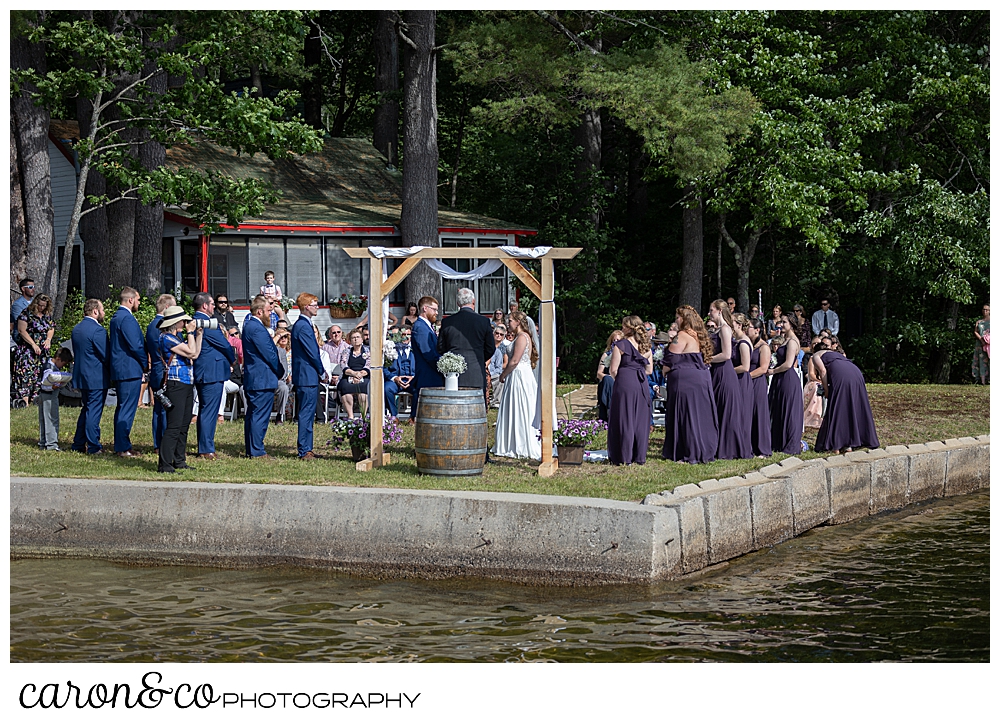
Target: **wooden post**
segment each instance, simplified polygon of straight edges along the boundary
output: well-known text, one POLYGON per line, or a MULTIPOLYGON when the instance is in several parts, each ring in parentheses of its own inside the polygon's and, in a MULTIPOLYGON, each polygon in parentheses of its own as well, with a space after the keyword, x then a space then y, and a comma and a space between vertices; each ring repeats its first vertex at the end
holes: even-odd
POLYGON ((369 259, 370 271, 368 319, 369 318, 371 366, 368 399, 368 406, 370 414, 370 459, 374 467, 381 467, 384 461, 383 454, 384 381, 384 375, 382 367, 384 363, 383 344, 385 333, 383 326, 382 260, 371 256, 369 259))
POLYGON ((555 407, 555 390, 554 367, 555 345, 555 319, 553 299, 554 289, 554 267, 552 258, 541 257, 541 311, 540 318, 542 327, 541 342, 541 383, 542 387, 541 398, 541 437, 542 457, 538 472, 540 477, 549 477, 554 475, 558 468, 558 462, 553 456, 553 411, 555 407))

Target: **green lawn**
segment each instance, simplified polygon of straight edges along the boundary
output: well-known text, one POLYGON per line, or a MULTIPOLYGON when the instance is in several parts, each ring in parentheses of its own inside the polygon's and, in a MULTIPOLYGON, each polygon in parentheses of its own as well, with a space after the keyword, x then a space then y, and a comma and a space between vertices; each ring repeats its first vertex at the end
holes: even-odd
MULTIPOLYGON (((172 476, 156 473, 157 459, 152 453, 150 409, 139 409, 131 440, 142 456, 136 459, 47 452, 37 448, 37 408, 11 411, 11 475, 24 476, 292 484, 493 491, 596 497, 636 501, 648 494, 691 482, 743 474, 786 457, 779 454, 765 460, 722 461, 704 465, 685 465, 658 459, 664 436, 658 428, 650 439, 650 458, 646 465, 625 467, 592 464, 561 468, 554 478, 539 479, 532 464, 503 460, 488 466, 481 477, 445 478, 417 474, 413 452, 413 428, 406 425, 403 442, 389 449, 393 461, 388 467, 366 473, 357 473, 348 451, 330 452, 324 445, 330 434, 321 423, 316 425, 316 452, 331 454, 328 459, 304 463, 296 457, 296 424, 270 425, 264 445, 274 458, 265 463, 239 458, 243 448, 243 421, 219 423, 216 442, 221 457, 213 462, 188 460, 197 469, 172 476)), ((869 389, 878 432, 883 446, 978 435, 989 433, 989 388, 969 386, 899 385, 872 385, 869 389)), ((74 431, 78 408, 62 408, 60 446, 69 449, 74 431)), ((102 440, 109 449, 113 441, 111 408, 102 418, 102 440)), ((806 438, 812 447, 816 430, 807 430, 806 438)), ((189 450, 193 450, 195 432, 193 426, 189 435, 189 450)), ((822 456, 809 451, 800 457, 807 459, 822 456)), ((606 441, 602 437, 592 448, 603 448, 606 441)))

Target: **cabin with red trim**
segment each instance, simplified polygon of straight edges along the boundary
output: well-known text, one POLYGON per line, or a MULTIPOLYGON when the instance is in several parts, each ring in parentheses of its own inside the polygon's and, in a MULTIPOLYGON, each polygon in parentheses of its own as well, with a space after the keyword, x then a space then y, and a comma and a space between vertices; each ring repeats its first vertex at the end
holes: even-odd
MULTIPOLYGON (((344 247, 401 246, 402 177, 366 139, 327 138, 321 151, 274 162, 262 154, 246 156, 208 142, 169 148, 166 163, 173 168, 194 167, 237 178, 255 178, 270 182, 282 196, 259 217, 245 218, 238 228, 225 227, 223 233, 208 234, 181 208, 167 208, 164 213, 162 252, 162 289, 173 289, 178 282, 186 292, 207 291, 214 295, 226 294, 233 306, 246 308, 264 282, 265 271, 273 271, 284 296, 306 292, 318 295, 322 305, 319 324, 329 319, 328 302, 342 294, 368 294, 368 261, 350 259, 343 251, 344 247)), ((523 238, 535 235, 537 231, 483 216, 445 208, 439 209, 439 236, 442 247, 490 247, 519 244, 523 238)), ((71 207, 75 184, 72 177, 75 167, 70 139, 77 138, 76 123, 53 120, 50 131, 54 205, 71 207), (56 190, 58 169, 60 190, 56 190)), ((442 280, 440 298, 443 313, 456 312, 455 292, 462 284, 474 289, 481 314, 504 308, 513 296, 508 269, 502 267, 491 275, 469 282, 442 280)), ((408 301, 397 288, 389 300, 392 312, 401 317, 408 301)), ((63 244, 69 217, 56 212, 56 236, 63 244)), ((479 261, 462 259, 445 262, 460 270, 469 272, 479 261)), ((86 268, 79 268, 79 280, 85 278, 86 268)), ((402 261, 390 260, 390 271, 402 261)))

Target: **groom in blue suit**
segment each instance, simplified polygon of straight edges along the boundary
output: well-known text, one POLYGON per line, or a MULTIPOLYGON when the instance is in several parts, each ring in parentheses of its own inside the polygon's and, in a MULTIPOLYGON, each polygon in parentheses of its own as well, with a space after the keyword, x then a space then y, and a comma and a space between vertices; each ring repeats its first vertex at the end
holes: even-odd
MULTIPOLYGON (((201 353, 193 362, 194 379, 199 399, 199 413, 197 418, 198 458, 211 460, 216 459, 214 439, 224 391, 224 382, 230 379, 235 352, 221 329, 210 329, 206 328, 203 333, 201 353)), ((195 310, 194 319, 206 321, 214 317, 215 303, 213 297, 206 292, 199 292, 194 296, 193 303, 195 310)))
POLYGON ((111 380, 115 385, 117 401, 114 417, 114 450, 119 457, 130 457, 137 456, 132 450, 130 433, 140 399, 143 375, 149 371, 144 336, 140 325, 135 316, 140 304, 140 294, 134 289, 125 286, 120 295, 120 305, 111 320, 109 327, 109 349, 111 380))
POLYGON ((299 459, 314 459, 322 457, 313 452, 313 429, 318 399, 318 387, 320 380, 327 377, 326 371, 320 358, 318 345, 312 319, 318 312, 318 297, 308 293, 300 293, 295 302, 301 312, 291 331, 292 380, 296 398, 296 408, 298 412, 298 431, 297 450, 299 459))
POLYGON ((100 424, 105 398, 110 384, 108 358, 108 336, 102 324, 105 317, 103 304, 99 299, 86 299, 84 306, 84 319, 73 328, 71 339, 75 360, 72 376, 72 387, 82 391, 82 404, 72 448, 79 453, 99 454, 105 451, 100 443, 100 424))
POLYGON ((444 387, 444 379, 441 373, 437 371, 437 362, 440 357, 437 348, 437 334, 432 325, 436 322, 439 308, 438 302, 434 297, 426 296, 420 299, 418 303, 419 316, 413 327, 411 343, 414 359, 414 376, 412 387, 411 424, 415 421, 419 392, 422 387, 444 387))
POLYGON ((247 402, 244 431, 246 457, 268 457, 264 447, 264 439, 268 427, 278 379, 285 377, 285 370, 278 356, 275 345, 265 326, 265 320, 273 304, 259 294, 251 303, 250 312, 243 325, 244 372, 244 391, 247 402))

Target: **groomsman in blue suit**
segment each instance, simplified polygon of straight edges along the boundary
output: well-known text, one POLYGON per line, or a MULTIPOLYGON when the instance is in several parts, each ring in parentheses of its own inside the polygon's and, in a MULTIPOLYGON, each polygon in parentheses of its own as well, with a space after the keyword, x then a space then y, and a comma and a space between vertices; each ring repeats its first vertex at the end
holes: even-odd
POLYGON ((154 453, 158 452, 167 423, 167 412, 156 395, 151 393, 162 386, 165 372, 163 361, 160 356, 159 343, 160 332, 158 325, 163 318, 163 311, 169 307, 177 305, 175 297, 169 294, 161 294, 156 301, 157 314, 147 328, 145 337, 146 349, 150 362, 149 388, 153 399, 152 430, 154 453))
POLYGON ((99 299, 86 299, 84 306, 84 319, 73 328, 71 339, 75 361, 72 376, 72 386, 82 391, 82 404, 72 448, 80 453, 99 454, 105 451, 100 443, 100 424, 106 395, 110 384, 108 358, 108 336, 102 324, 105 317, 103 304, 99 299))
POLYGON ((411 344, 414 357, 414 378, 412 384, 411 424, 415 422, 419 390, 426 387, 444 387, 444 377, 437 369, 437 362, 440 357, 437 348, 437 334, 432 325, 436 322, 439 308, 438 302, 434 297, 426 296, 418 301, 419 317, 413 325, 411 344))
POLYGON ((411 392, 415 371, 415 359, 410 346, 411 332, 409 328, 403 328, 402 333, 404 341, 396 346, 397 357, 386 372, 387 380, 384 385, 385 393, 385 403, 391 417, 395 419, 398 415, 396 396, 399 392, 411 392))
POLYGON ((109 349, 111 380, 116 387, 117 403, 114 415, 114 450, 119 457, 133 457, 138 455, 132 451, 130 433, 140 399, 143 375, 149 371, 143 331, 135 316, 140 304, 140 294, 134 289, 125 286, 120 295, 120 305, 113 316, 109 326, 109 349))
POLYGON ((298 435, 297 450, 299 459, 316 459, 322 457, 313 452, 313 428, 318 400, 319 380, 328 378, 319 354, 319 349, 313 324, 313 319, 319 310, 318 297, 308 293, 300 293, 295 301, 300 311, 299 317, 293 326, 291 334, 292 380, 296 398, 296 408, 298 412, 298 435))
POLYGON ((278 380, 285 376, 285 370, 279 359, 275 345, 266 327, 266 321, 271 305, 265 297, 258 295, 251 304, 250 314, 244 322, 243 330, 244 370, 244 391, 247 402, 247 412, 245 418, 245 452, 248 457, 268 457, 263 444, 269 422, 278 380))
MULTIPOLYGON (((212 460, 216 459, 214 439, 224 391, 224 383, 230 379, 235 352, 223 332, 219 329, 205 328, 203 334, 201 353, 193 363, 194 379, 199 401, 199 413, 197 417, 198 458, 212 460)), ((199 292, 193 298, 195 313, 192 319, 206 321, 214 318, 215 304, 213 297, 206 292, 199 292)))

